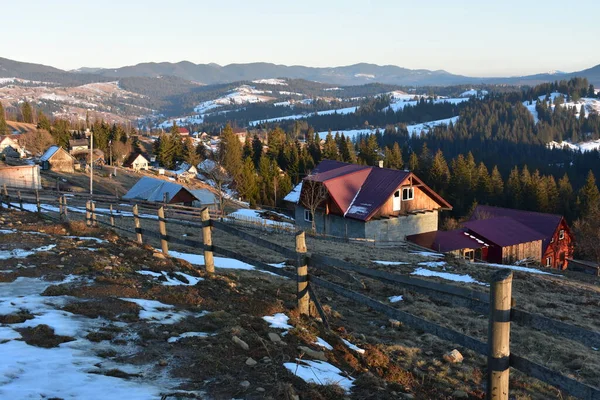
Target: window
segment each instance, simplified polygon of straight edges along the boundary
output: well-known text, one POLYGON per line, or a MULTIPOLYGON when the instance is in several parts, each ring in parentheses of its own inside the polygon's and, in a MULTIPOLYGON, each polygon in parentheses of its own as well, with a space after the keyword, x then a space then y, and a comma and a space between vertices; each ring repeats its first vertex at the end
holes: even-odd
POLYGON ((464 252, 464 259, 469 260, 474 260, 474 250, 469 250, 464 252))
POLYGON ((310 222, 314 221, 313 220, 313 217, 310 211, 311 210, 304 210, 304 217, 305 221, 310 222))
POLYGON ((559 233, 559 240, 563 240, 565 235, 565 234, 564 230, 560 230, 559 233))
POLYGON ((551 267, 552 265, 552 257, 547 257, 546 260, 546 267, 551 267))
POLYGON ((411 187, 407 187, 402 189, 402 201, 412 200, 414 197, 414 189, 411 187))

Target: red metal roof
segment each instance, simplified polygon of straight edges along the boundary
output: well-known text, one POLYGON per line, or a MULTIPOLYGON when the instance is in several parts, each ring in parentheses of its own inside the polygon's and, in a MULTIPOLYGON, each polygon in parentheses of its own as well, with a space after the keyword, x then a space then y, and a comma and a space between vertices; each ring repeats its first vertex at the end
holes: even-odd
POLYGON ((531 229, 544 235, 543 248, 545 249, 550 242, 556 230, 563 218, 561 215, 543 213, 505 208, 481 205, 478 205, 471 216, 471 221, 501 217, 508 217, 517 221, 531 229))
POLYGON ((512 218, 507 217, 489 218, 488 219, 467 221, 464 225, 465 228, 484 239, 501 247, 505 247, 544 239, 545 235, 539 232, 533 230, 512 218))
MULTIPOLYGON (((391 169, 374 167, 352 164, 329 160, 323 160, 314 170, 312 174, 304 179, 323 183, 328 190, 330 197, 339 207, 346 217, 366 221, 370 219, 375 213, 392 195, 399 186, 411 176, 419 183, 423 183, 410 172, 391 169)), ((422 189, 443 208, 452 208, 448 203, 427 186, 423 184, 422 189)))
POLYGON ((189 134, 189 130, 185 128, 181 127, 178 127, 178 132, 181 134, 189 134))
POLYGON ((419 234, 407 236, 406 239, 416 244, 442 253, 464 249, 477 249, 486 247, 486 243, 480 240, 473 238, 462 229, 456 229, 458 230, 446 231, 435 231, 419 234))

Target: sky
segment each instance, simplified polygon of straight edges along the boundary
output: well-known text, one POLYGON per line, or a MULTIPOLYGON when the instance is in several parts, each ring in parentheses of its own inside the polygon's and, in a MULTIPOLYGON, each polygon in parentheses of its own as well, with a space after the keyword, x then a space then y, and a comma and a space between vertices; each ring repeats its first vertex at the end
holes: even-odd
POLYGON ((549 0, 461 1, 423 0, 419 1, 389 0, 372 1, 366 0, 289 1, 245 0, 214 1, 194 0, 108 0, 100 1, 78 0, 27 0, 27 2, 3 2, 1 14, 19 17, 4 18, 2 24, 3 38, 0 42, 0 57, 49 65, 63 69, 75 69, 83 66, 110 68, 146 62, 176 62, 185 60, 197 63, 214 63, 221 64, 256 62, 327 67, 347 65, 363 62, 417 69, 443 70, 469 76, 516 76, 558 70, 568 72, 584 69, 600 64, 598 48, 600 4, 599 0, 581 0, 574 2, 549 0))

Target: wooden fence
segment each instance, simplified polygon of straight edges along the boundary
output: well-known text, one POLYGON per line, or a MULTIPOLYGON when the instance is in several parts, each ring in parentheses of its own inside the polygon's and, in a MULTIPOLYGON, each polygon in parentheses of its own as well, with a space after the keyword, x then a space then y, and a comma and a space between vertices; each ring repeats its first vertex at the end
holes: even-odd
MULTIPOLYGON (((219 221, 205 208, 201 210, 188 207, 142 202, 133 203, 130 211, 122 210, 122 200, 115 204, 115 199, 108 196, 95 196, 93 201, 88 198, 85 202, 85 220, 88 225, 101 225, 132 234, 140 244, 148 237, 160 240, 161 251, 168 256, 170 243, 203 250, 206 272, 214 273, 213 253, 236 259, 273 274, 296 280, 299 312, 308 315, 312 304, 325 325, 329 327, 327 317, 313 288, 319 287, 363 305, 412 327, 472 350, 488 358, 487 399, 508 399, 510 367, 558 388, 570 395, 587 400, 600 400, 600 389, 585 384, 510 352, 510 324, 514 323, 579 342, 587 346, 600 348, 600 333, 515 308, 511 302, 513 272, 505 268, 492 275, 489 293, 363 267, 325 255, 309 253, 306 245, 304 232, 296 232, 294 250, 238 229, 226 221, 219 221), (365 287, 355 274, 396 286, 400 285, 433 298, 489 315, 489 326, 487 343, 385 304, 359 292, 365 287), (295 261, 296 273, 277 268, 220 246, 212 241, 213 228, 277 253, 295 261), (175 225, 202 230, 202 241, 168 235, 168 225, 175 225), (346 287, 308 273, 310 267, 338 277, 351 287, 346 287), (115 224, 117 218, 133 219, 131 229, 115 224), (143 227, 143 221, 158 222, 158 233, 143 227), (107 204, 108 208, 99 209, 96 204, 107 204)), ((33 212, 47 211, 46 215, 64 221, 69 219, 69 203, 73 200, 81 200, 86 197, 55 193, 24 193, 19 190, 9 192, 5 186, 2 190, 0 205, 33 212)))

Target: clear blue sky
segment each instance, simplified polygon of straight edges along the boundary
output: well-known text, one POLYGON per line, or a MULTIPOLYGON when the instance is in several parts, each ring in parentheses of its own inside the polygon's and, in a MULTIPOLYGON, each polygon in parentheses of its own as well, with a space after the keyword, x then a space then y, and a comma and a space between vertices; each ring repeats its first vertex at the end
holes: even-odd
POLYGON ((210 1, 196 0, 95 0, 29 0, 3 2, 2 38, 0 42, 0 57, 51 65, 65 69, 82 67, 116 67, 150 61, 182 61, 225 64, 261 61, 290 65, 337 66, 362 62, 397 65, 408 68, 444 69, 453 73, 477 76, 519 75, 558 70, 570 72, 600 64, 600 0, 579 0, 575 2, 547 0, 464 1, 422 0, 418 1, 390 0, 301 1, 233 0, 210 1))

